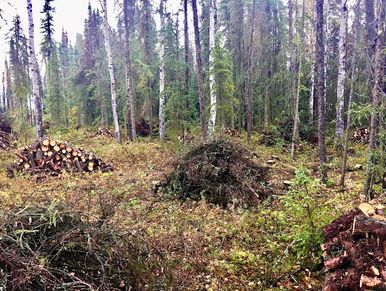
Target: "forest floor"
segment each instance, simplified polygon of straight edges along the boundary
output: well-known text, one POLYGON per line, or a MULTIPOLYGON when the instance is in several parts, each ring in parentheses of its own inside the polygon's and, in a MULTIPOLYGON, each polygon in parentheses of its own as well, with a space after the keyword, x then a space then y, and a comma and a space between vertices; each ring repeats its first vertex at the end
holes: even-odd
MULTIPOLYGON (((361 194, 364 174, 363 170, 348 172, 345 190, 337 185, 340 174, 340 159, 335 158, 332 147, 329 153, 329 180, 327 186, 320 186, 317 191, 309 191, 302 198, 305 204, 299 204, 283 199, 288 191, 284 182, 295 178, 295 169, 306 168, 311 170, 311 181, 317 181, 317 155, 316 146, 304 145, 296 162, 291 162, 288 148, 278 147, 266 147, 259 144, 259 136, 255 135, 248 147, 258 155, 260 161, 276 160, 270 167, 270 183, 275 190, 274 195, 255 207, 247 209, 236 208, 224 209, 202 202, 187 201, 183 202, 164 198, 154 192, 154 187, 172 171, 174 161, 193 146, 173 142, 160 143, 147 139, 124 145, 116 145, 113 139, 102 137, 91 138, 85 131, 66 133, 51 136, 67 141, 93 152, 104 160, 114 164, 116 171, 101 174, 52 177, 39 181, 28 175, 21 175, 11 179, 7 177, 6 168, 14 159, 13 150, 0 152, 0 205, 2 209, 12 209, 18 206, 32 204, 47 205, 60 201, 72 208, 80 211, 91 220, 104 215, 115 228, 143 234, 153 251, 149 254, 162 253, 162 258, 157 276, 158 285, 175 290, 280 290, 318 290, 323 283, 323 278, 319 248, 313 249, 307 243, 316 241, 312 228, 320 228, 366 199, 361 194)), ((349 168, 353 169, 357 163, 365 167, 366 151, 365 145, 356 145, 348 161, 349 168)), ((144 289, 156 287, 144 284, 144 289)))

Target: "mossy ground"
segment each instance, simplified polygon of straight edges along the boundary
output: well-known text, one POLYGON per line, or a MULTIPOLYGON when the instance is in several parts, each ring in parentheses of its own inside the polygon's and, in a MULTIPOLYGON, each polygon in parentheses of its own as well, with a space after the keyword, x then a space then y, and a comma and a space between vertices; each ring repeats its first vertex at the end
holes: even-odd
MULTIPOLYGON (((286 210, 279 196, 285 195, 285 191, 251 208, 245 209, 237 208, 223 209, 204 202, 167 200, 154 193, 153 188, 172 171, 173 161, 192 146, 173 142, 159 143, 155 140, 145 139, 125 145, 116 145, 113 139, 103 137, 91 138, 84 130, 53 135, 53 137, 68 141, 89 151, 93 151, 105 161, 111 161, 117 169, 111 173, 76 176, 64 175, 60 178, 50 178, 37 182, 33 176, 21 176, 11 179, 6 176, 6 167, 14 160, 13 151, 0 152, 0 208, 11 209, 17 206, 29 204, 49 203, 59 200, 74 209, 81 211, 90 220, 102 218, 107 219, 118 229, 128 229, 145 234, 146 240, 158 257, 161 252, 163 259, 156 278, 162 278, 159 284, 166 289, 179 290, 205 289, 214 290, 231 290, 308 289, 319 290, 324 278, 317 265, 307 265, 309 260, 294 255, 292 248, 293 243, 291 234, 297 225, 302 223, 302 218, 293 216, 286 210)), ((357 205, 364 198, 361 194, 364 171, 348 172, 345 190, 336 185, 339 179, 340 159, 330 157, 329 168, 329 185, 312 197, 320 205, 329 205, 328 220, 335 218, 357 205)), ((274 154, 279 159, 272 167, 271 183, 281 186, 284 179, 291 179, 296 168, 305 167, 312 170, 312 176, 317 178, 317 146, 304 145, 296 162, 290 161, 289 151, 280 147, 265 147, 259 144, 259 136, 255 135, 248 147, 259 155, 259 159, 270 160, 274 154)), ((354 154, 348 159, 349 167, 353 168, 356 163, 365 166, 366 148, 362 145, 356 145, 354 154)), ((331 149, 328 156, 333 157, 335 152, 331 149)))

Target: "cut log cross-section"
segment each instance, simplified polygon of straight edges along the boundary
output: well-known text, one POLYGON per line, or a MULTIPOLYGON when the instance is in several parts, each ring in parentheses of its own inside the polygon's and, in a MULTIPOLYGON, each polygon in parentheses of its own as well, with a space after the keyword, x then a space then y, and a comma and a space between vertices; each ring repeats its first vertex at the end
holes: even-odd
POLYGON ((16 153, 17 158, 12 165, 8 166, 8 175, 12 177, 19 172, 25 172, 36 175, 40 178, 43 178, 47 176, 60 176, 63 171, 84 173, 103 172, 113 171, 113 166, 104 162, 93 154, 92 152, 87 152, 82 148, 77 148, 67 142, 63 142, 46 138, 45 138, 40 141, 36 141, 29 146, 25 147, 16 153))

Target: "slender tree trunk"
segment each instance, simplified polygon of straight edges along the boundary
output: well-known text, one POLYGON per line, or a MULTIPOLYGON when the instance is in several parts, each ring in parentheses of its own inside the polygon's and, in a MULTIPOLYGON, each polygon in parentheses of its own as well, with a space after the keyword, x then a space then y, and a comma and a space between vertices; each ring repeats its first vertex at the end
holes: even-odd
POLYGON ((107 5, 106 0, 101 0, 102 7, 103 13, 103 25, 104 29, 105 43, 107 54, 109 71, 111 84, 111 100, 112 106, 113 116, 115 131, 115 138, 117 143, 121 142, 120 130, 118 116, 117 107, 116 84, 113 61, 111 42, 111 36, 110 27, 108 22, 108 18, 107 5))
MULTIPOLYGON (((133 79, 133 73, 131 57, 131 33, 132 29, 130 26, 129 16, 133 17, 134 13, 129 13, 136 8, 134 8, 134 1, 130 0, 124 0, 123 6, 124 12, 125 35, 126 41, 124 42, 125 46, 125 68, 126 90, 126 105, 127 111, 126 122, 127 136, 129 140, 136 140, 135 116, 134 105, 135 101, 135 91, 133 79)), ((135 23, 132 19, 131 24, 135 23)))
POLYGON ((386 33, 385 26, 385 18, 386 0, 377 0, 376 9, 376 15, 377 19, 376 24, 376 29, 377 35, 375 41, 375 52, 374 56, 375 62, 375 77, 374 81, 371 119, 370 128, 369 155, 366 172, 366 178, 364 190, 364 194, 370 199, 372 199, 372 191, 374 180, 374 174, 375 158, 374 156, 376 148, 376 142, 379 118, 379 109, 381 102, 383 91, 383 65, 384 59, 383 55, 385 48, 385 37, 386 33))
POLYGON ((31 74, 32 83, 35 109, 35 117, 36 135, 38 139, 42 138, 44 133, 43 126, 43 120, 42 99, 40 93, 39 81, 38 79, 39 73, 39 69, 35 53, 34 32, 34 24, 33 17, 32 2, 31 0, 27 0, 27 6, 29 25, 29 66, 31 74))
POLYGON ((198 20, 197 0, 192 0, 193 20, 194 28, 196 55, 197 78, 198 88, 199 102, 200 116, 200 120, 202 140, 204 143, 207 139, 207 132, 205 112, 205 108, 204 85, 204 80, 202 63, 201 54, 201 49, 200 36, 198 20))
POLYGON ((6 110, 6 97, 5 80, 5 72, 2 72, 2 88, 1 103, 0 101, 1 105, 0 106, 1 110, 5 112, 6 110))
MULTIPOLYGON (((295 76, 296 72, 296 50, 294 42, 294 26, 293 5, 293 0, 288 0, 288 25, 289 29, 288 32, 288 36, 290 55, 290 74, 291 76, 295 76)), ((295 95, 296 79, 291 77, 290 82, 290 92, 291 100, 292 116, 295 116, 295 95)))
POLYGON ((255 0, 253 0, 251 4, 252 6, 252 13, 250 21, 251 28, 249 44, 248 50, 247 61, 247 71, 245 87, 245 93, 247 112, 247 141, 250 142, 251 137, 251 133, 253 121, 253 111, 252 106, 253 102, 252 81, 252 74, 253 76, 252 67, 253 49, 254 41, 255 25, 256 5, 255 0))
POLYGON ((215 37, 215 5, 214 0, 210 0, 209 7, 209 65, 209 80, 211 100, 210 107, 210 115, 208 127, 208 134, 210 139, 214 138, 215 124, 216 126, 217 105, 216 86, 216 82, 214 66, 214 59, 215 37))
POLYGON ((301 44, 299 46, 299 63, 297 71, 297 86, 295 98, 294 103, 294 110, 293 129, 291 147, 291 159, 295 161, 295 156, 296 146, 298 145, 299 141, 299 125, 300 121, 299 114, 299 102, 300 96, 301 82, 302 72, 301 74, 303 59, 303 46, 302 44, 304 40, 304 32, 305 10, 305 0, 303 0, 302 5, 302 21, 300 35, 300 40, 301 44))
POLYGON ((160 93, 159 102, 159 130, 160 140, 163 141, 165 137, 165 104, 166 98, 164 90, 165 90, 165 70, 164 65, 165 67, 164 60, 165 49, 164 36, 165 23, 164 12, 164 0, 160 0, 160 7, 159 12, 160 16, 161 28, 160 34, 161 33, 160 40, 161 38, 160 49, 160 66, 159 70, 160 78, 159 89, 160 93))
POLYGON ((314 107, 315 89, 315 63, 312 63, 311 70, 311 87, 309 101, 309 122, 311 125, 314 121, 314 107))
POLYGON ((343 152, 343 145, 344 123, 345 87, 346 75, 346 68, 347 64, 346 53, 347 26, 348 13, 347 4, 347 0, 342 0, 340 11, 340 21, 339 44, 339 66, 338 70, 337 91, 336 117, 336 148, 338 156, 342 156, 343 152))
MULTIPOLYGON (((185 60, 185 94, 188 95, 189 91, 189 77, 190 73, 189 66, 189 36, 188 17, 188 0, 184 0, 184 48, 185 56, 184 54, 185 60)), ((185 109, 188 110, 188 108, 185 109)))
POLYGON ((373 80, 374 82, 374 72, 375 68, 373 64, 374 64, 375 43, 376 37, 376 31, 375 27, 376 25, 375 21, 374 8, 374 4, 375 0, 365 0, 365 12, 366 32, 365 36, 366 42, 367 57, 368 59, 367 61, 369 65, 368 80, 368 85, 367 90, 370 103, 372 101, 372 97, 374 85, 373 80))
POLYGON ((318 100, 318 138, 319 152, 320 174, 322 182, 326 183, 327 179, 326 158, 325 133, 325 60, 324 55, 325 51, 324 46, 324 19, 323 12, 324 0, 316 0, 316 49, 315 47, 316 55, 316 68, 317 66, 316 74, 316 92, 318 100))
POLYGON ((355 17, 353 25, 353 49, 351 71, 351 79, 349 95, 348 100, 347 119, 347 123, 345 131, 344 140, 343 158, 342 162, 340 184, 343 187, 345 183, 345 179, 347 168, 348 150, 349 138, 349 134, 351 123, 351 115, 352 101, 354 93, 354 85, 356 80, 357 72, 357 63, 358 43, 359 39, 360 19, 360 4, 361 0, 356 0, 355 9, 354 7, 355 13, 355 17))

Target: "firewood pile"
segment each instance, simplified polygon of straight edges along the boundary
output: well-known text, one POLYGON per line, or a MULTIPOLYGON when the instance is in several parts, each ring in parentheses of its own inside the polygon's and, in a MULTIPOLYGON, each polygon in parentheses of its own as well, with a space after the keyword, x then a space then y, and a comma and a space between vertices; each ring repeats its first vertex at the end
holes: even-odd
POLYGON ((25 147, 18 152, 16 152, 16 159, 13 164, 8 167, 8 176, 13 177, 17 173, 27 173, 36 175, 41 178, 48 176, 59 176, 65 171, 71 173, 75 172, 82 173, 108 172, 113 170, 113 166, 104 162, 93 153, 91 152, 87 152, 82 148, 77 148, 68 143, 54 140, 48 138, 44 138, 41 140, 37 140, 29 146, 25 147))
POLYGON ((0 130, 0 150, 6 150, 10 148, 11 146, 10 140, 10 136, 9 133, 5 132, 0 130))
POLYGON ((380 204, 376 201, 360 204, 358 208, 352 210, 331 223, 324 228, 325 244, 322 245, 325 269, 328 272, 326 277, 324 291, 351 290, 386 290, 386 220, 384 212, 384 205, 380 204))
POLYGON ((113 138, 115 137, 113 132, 107 128, 99 128, 97 132, 95 133, 94 137, 102 136, 104 137, 113 138))
POLYGON ((369 132, 368 128, 356 128, 354 132, 353 139, 355 142, 362 143, 367 143, 369 142, 369 138, 370 130, 369 132))

